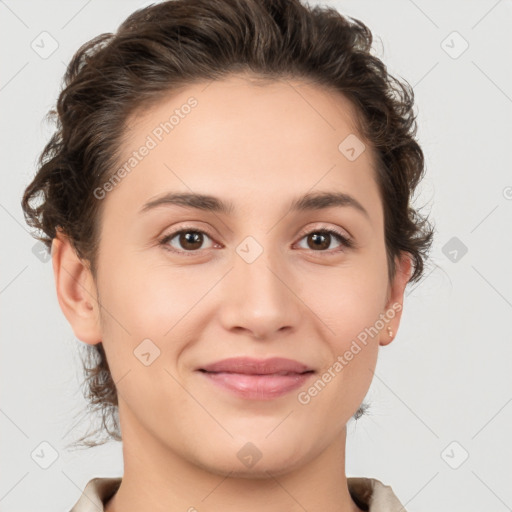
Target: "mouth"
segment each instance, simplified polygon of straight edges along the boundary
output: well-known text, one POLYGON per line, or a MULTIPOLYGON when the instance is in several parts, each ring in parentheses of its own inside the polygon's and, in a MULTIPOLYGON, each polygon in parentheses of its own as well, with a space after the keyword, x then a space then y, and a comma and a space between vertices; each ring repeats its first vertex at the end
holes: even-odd
POLYGON ((265 359, 259 359, 248 357, 234 357, 214 362, 198 369, 206 372, 216 373, 220 372, 246 374, 250 375, 289 374, 300 374, 312 371, 314 369, 301 362, 290 359, 280 357, 276 357, 265 359))
POLYGON ((236 396, 248 400, 271 400, 286 395, 304 384, 316 372, 306 365, 293 360, 281 358, 274 358, 263 360, 258 360, 250 358, 231 358, 198 368, 197 371, 205 377, 207 381, 236 396))
POLYGON ((311 370, 300 372, 296 372, 284 371, 268 373, 259 373, 248 371, 210 371, 202 369, 197 370, 204 373, 215 374, 221 374, 219 373, 228 374, 237 374, 241 375, 262 376, 271 376, 282 375, 286 376, 295 375, 302 375, 308 373, 312 373, 315 371, 311 370))

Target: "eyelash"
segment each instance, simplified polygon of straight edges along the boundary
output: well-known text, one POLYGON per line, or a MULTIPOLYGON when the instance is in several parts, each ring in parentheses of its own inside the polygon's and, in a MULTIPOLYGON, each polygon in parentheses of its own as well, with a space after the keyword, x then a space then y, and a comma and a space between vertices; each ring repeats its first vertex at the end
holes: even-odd
MULTIPOLYGON (((304 234, 299 241, 312 234, 326 234, 333 235, 340 243, 343 248, 329 251, 325 250, 320 250, 316 251, 312 249, 309 251, 316 253, 326 253, 330 255, 342 252, 346 249, 351 249, 355 247, 355 243, 340 232, 332 228, 318 228, 320 229, 315 229, 304 234)), ((213 240, 213 237, 209 233, 199 229, 190 227, 191 228, 185 227, 164 236, 164 237, 159 240, 159 244, 163 246, 167 250, 175 254, 183 254, 187 256, 195 256, 201 251, 200 249, 191 251, 179 250, 170 247, 168 243, 179 234, 191 232, 205 235, 213 240)))

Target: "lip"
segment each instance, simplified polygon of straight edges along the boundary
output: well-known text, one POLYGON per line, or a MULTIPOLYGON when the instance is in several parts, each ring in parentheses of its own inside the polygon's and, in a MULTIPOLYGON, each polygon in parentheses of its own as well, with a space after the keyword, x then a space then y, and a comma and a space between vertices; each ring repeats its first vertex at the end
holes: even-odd
POLYGON ((226 372, 253 375, 262 375, 280 373, 303 373, 307 371, 312 371, 313 369, 304 364, 294 360, 280 357, 275 357, 264 359, 260 359, 248 357, 235 357, 224 359, 201 367, 200 370, 211 372, 226 372))
POLYGON ((271 400, 285 395, 301 386, 315 373, 313 369, 304 364, 294 360, 278 357, 266 359, 258 359, 246 357, 236 357, 215 362, 197 369, 206 378, 214 384, 244 399, 261 400, 271 400))

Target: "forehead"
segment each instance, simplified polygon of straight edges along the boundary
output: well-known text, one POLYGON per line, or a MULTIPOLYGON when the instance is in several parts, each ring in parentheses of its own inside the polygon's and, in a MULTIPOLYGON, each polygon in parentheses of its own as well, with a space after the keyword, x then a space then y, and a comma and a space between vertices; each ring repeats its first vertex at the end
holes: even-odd
POLYGON ((374 176, 372 151, 368 144, 364 145, 357 131, 356 110, 349 100, 339 93, 302 81, 282 79, 278 81, 256 80, 246 76, 235 75, 225 79, 193 84, 173 92, 149 108, 140 110, 128 120, 119 165, 125 164, 135 152, 146 146, 145 156, 137 160, 115 194, 125 193, 127 200, 135 201, 142 196, 150 198, 168 190, 204 193, 223 197, 232 201, 237 208, 249 207, 252 198, 258 197, 260 201, 274 202, 280 198, 296 197, 314 189, 348 191, 369 196, 368 201, 378 207, 379 199, 374 176), (356 158, 346 152, 348 146, 356 147, 356 158))

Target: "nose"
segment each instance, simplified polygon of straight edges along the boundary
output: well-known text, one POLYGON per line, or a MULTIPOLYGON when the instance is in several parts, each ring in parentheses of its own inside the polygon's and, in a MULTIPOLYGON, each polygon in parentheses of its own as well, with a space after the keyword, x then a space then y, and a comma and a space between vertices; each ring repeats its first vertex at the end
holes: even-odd
POLYGON ((258 340, 266 340, 287 332, 291 333, 296 331, 299 327, 299 323, 304 317, 303 310, 305 305, 300 297, 300 282, 286 266, 284 262, 278 262, 276 258, 269 258, 268 251, 264 251, 255 261, 249 262, 236 255, 233 268, 224 281, 222 289, 222 304, 220 310, 220 319, 225 329, 233 332, 244 333, 258 340))

